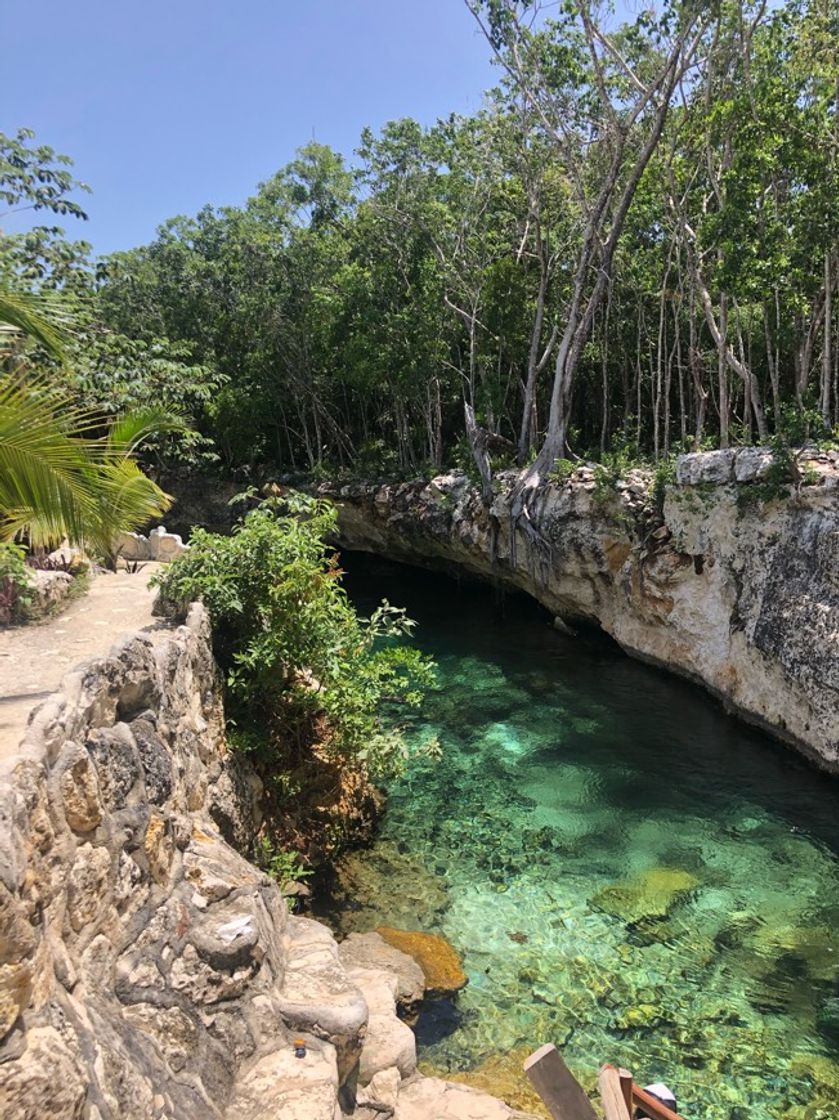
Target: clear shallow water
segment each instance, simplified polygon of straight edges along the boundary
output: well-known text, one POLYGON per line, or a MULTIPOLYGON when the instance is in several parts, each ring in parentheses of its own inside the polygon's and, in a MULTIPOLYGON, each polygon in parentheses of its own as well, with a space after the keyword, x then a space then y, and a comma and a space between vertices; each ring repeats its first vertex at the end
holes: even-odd
POLYGON ((469 981, 454 1007, 440 1006, 418 1024, 421 1057, 442 1071, 472 1069, 493 1055, 556 1041, 577 1073, 590 1080, 603 1060, 630 1067, 639 1081, 666 1080, 677 1093, 681 1113, 696 1120, 797 1120, 839 1115, 839 782, 819 775, 769 738, 730 718, 703 691, 626 657, 605 640, 561 637, 530 600, 508 598, 501 608, 487 590, 350 554, 348 590, 363 610, 382 597, 405 606, 418 622, 417 643, 439 660, 439 689, 430 696, 411 734, 436 733, 445 751, 441 763, 418 762, 392 789, 380 837, 370 851, 351 856, 343 872, 345 898, 333 917, 346 931, 384 924, 441 932, 462 954, 469 981))

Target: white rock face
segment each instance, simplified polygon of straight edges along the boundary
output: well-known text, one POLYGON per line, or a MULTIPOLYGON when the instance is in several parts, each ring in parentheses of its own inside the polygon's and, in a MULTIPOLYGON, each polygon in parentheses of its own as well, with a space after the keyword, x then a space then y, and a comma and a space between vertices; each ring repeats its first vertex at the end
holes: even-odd
POLYGON ((149 536, 132 532, 119 532, 116 543, 118 555, 126 561, 151 561, 170 562, 187 551, 189 546, 184 543, 180 535, 168 532, 163 525, 150 530, 149 536))
POLYGON ((766 449, 750 448, 686 455, 677 462, 677 484, 667 486, 663 511, 655 509, 651 477, 635 470, 604 494, 590 468, 580 468, 565 483, 542 486, 530 503, 531 524, 546 546, 537 550, 520 526, 511 530, 509 476, 500 477, 490 512, 474 487, 463 487, 461 475, 442 475, 432 481, 380 486, 356 484, 337 493, 343 544, 422 565, 457 568, 529 592, 565 624, 580 618, 597 623, 629 652, 702 683, 732 709, 794 745, 827 769, 839 770, 839 471, 836 456, 812 453, 806 482, 777 489, 762 484, 773 459, 766 449))

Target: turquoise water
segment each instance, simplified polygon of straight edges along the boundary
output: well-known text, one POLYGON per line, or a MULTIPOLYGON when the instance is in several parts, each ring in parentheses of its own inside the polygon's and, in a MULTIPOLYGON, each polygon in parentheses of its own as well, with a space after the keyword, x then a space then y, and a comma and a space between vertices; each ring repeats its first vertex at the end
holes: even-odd
POLYGON ((439 660, 439 684, 410 733, 438 735, 444 752, 441 763, 419 762, 393 787, 380 836, 370 851, 348 857, 334 895, 343 931, 389 925, 440 932, 461 952, 470 982, 455 1002, 434 1007, 417 1025, 422 1058, 442 1071, 474 1069, 490 1056, 555 1042, 585 1079, 605 1060, 631 1068, 639 1081, 666 1080, 678 1096, 681 1113, 696 1120, 836 1120, 839 1103, 839 783, 813 771, 789 750, 731 718, 699 689, 627 658, 602 638, 569 639, 551 630, 546 617, 529 599, 510 598, 500 605, 487 590, 350 554, 348 589, 362 609, 382 597, 405 606, 418 622, 417 643, 439 660))

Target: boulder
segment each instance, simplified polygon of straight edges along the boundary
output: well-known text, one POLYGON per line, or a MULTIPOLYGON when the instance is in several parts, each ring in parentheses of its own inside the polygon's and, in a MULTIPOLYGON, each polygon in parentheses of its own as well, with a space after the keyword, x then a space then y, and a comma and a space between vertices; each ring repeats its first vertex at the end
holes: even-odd
POLYGON ((679 486, 713 485, 717 486, 727 484, 733 481, 735 460, 737 453, 733 448, 715 451, 690 453, 679 457, 676 467, 676 479, 679 486))
POLYGON ((504 1101, 509 1106, 548 1120, 549 1114, 543 1102, 523 1071, 523 1063, 533 1050, 526 1048, 492 1055, 472 1070, 446 1074, 446 1080, 466 1085, 504 1101))
POLYGON ((737 482, 752 482, 764 478, 774 463, 774 456, 770 449, 757 447, 741 448, 737 453, 735 465, 735 478, 737 482))
POLYGON ((424 974, 426 990, 429 995, 445 995, 454 993, 464 987, 468 981, 456 952, 446 939, 439 935, 430 933, 400 930, 382 926, 375 931, 390 945, 412 957, 419 965, 424 974))
POLYGON ((404 1016, 410 1016, 415 1012, 425 993, 425 977, 422 969, 414 958, 385 941, 380 933, 374 931, 366 933, 351 933, 338 947, 339 958, 348 970, 355 968, 385 970, 396 979, 396 1001, 404 1016))
POLYGON ((326 1042, 308 1042, 304 1058, 297 1058, 291 1043, 269 1054, 241 1071, 225 1114, 227 1120, 340 1120, 341 1114, 338 1104, 338 1074, 335 1049, 326 1042))
POLYGON ((350 981, 362 992, 368 1009, 368 1021, 360 1058, 358 1079, 360 1086, 368 1085, 376 1075, 395 1068, 403 1079, 409 1077, 416 1071, 416 1041, 413 1031, 396 1016, 396 1001, 397 979, 391 973, 377 969, 351 968, 347 974, 350 981))
POLYGON ((60 570, 36 570, 30 573, 34 600, 30 609, 36 616, 46 614, 53 610, 68 597, 74 583, 74 577, 68 572, 60 570))
POLYGON ((291 916, 288 921, 283 940, 285 971, 277 1002, 284 1020, 292 1030, 311 1032, 335 1046, 341 1079, 355 1066, 361 1048, 360 1036, 368 1021, 368 1009, 362 993, 350 981, 338 957, 337 944, 328 928, 310 919, 291 916))

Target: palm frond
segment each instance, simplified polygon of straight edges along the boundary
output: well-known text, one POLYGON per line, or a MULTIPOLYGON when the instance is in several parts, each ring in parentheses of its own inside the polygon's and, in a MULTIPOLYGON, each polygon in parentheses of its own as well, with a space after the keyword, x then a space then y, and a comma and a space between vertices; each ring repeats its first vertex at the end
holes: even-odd
POLYGON ((14 291, 5 286, 0 286, 0 323, 36 340, 54 357, 63 362, 65 358, 65 347, 68 340, 67 329, 71 322, 71 317, 57 296, 53 294, 37 294, 14 291))
POLYGON ((34 545, 48 545, 67 536, 80 540, 85 520, 96 508, 96 483, 91 470, 95 461, 94 442, 76 434, 93 424, 90 414, 70 408, 60 409, 65 400, 44 395, 42 382, 27 385, 11 377, 0 380, 0 538, 9 539, 25 529, 34 545))
POLYGON ((183 431, 186 426, 185 421, 170 409, 159 407, 148 407, 134 410, 116 418, 109 430, 107 439, 110 448, 120 454, 132 454, 149 438, 165 432, 183 431))

